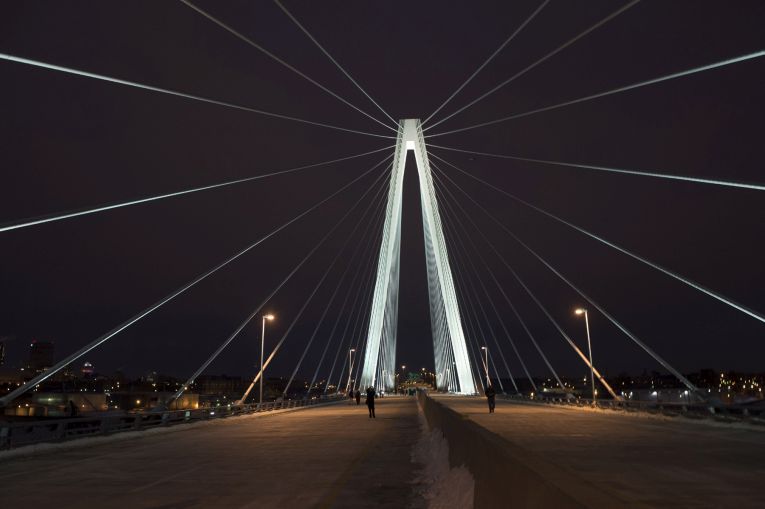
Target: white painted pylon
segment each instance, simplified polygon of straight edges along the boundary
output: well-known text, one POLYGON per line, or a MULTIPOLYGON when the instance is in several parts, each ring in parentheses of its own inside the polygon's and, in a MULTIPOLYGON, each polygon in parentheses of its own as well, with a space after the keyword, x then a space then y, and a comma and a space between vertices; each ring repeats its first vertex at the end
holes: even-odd
POLYGON ((415 118, 400 121, 390 181, 386 215, 381 246, 360 384, 361 389, 371 386, 379 390, 390 391, 395 385, 396 366, 395 362, 398 301, 403 181, 407 151, 414 151, 419 180, 428 278, 430 310, 436 373, 436 382, 439 389, 464 394, 474 394, 476 389, 465 340, 430 167, 420 121, 415 118))

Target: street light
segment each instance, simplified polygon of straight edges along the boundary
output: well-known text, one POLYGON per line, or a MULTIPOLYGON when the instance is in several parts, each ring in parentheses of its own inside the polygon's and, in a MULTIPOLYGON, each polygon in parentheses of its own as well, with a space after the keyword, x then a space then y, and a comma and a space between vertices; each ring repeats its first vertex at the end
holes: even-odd
POLYGON ((346 393, 348 393, 350 386, 353 367, 353 354, 356 350, 352 347, 349 351, 349 373, 348 380, 346 388, 346 393))
POLYGON ((490 381, 488 363, 488 349, 485 345, 480 348, 484 351, 485 356, 484 365, 486 373, 487 388, 490 384, 491 386, 490 381))
POLYGON ((594 377, 594 368, 593 363, 591 343, 589 323, 588 316, 588 312, 586 308, 579 308, 575 310, 575 314, 579 316, 584 315, 586 328, 588 348, 589 358, 591 373, 592 394, 593 404, 596 400, 596 393, 594 377))
POLYGON ((259 402, 262 407, 263 400, 263 388, 264 374, 263 370, 264 356, 264 344, 265 326, 266 320, 272 321, 275 317, 271 314, 266 314, 268 315, 263 315, 262 320, 261 348, 260 357, 260 373, 259 396, 259 402))

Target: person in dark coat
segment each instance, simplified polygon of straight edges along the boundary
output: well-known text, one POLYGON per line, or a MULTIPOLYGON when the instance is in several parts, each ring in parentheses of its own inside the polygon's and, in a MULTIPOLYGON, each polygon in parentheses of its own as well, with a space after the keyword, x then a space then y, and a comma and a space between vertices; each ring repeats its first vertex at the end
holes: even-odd
POLYGON ((368 408, 369 412, 369 418, 376 418, 375 413, 375 398, 376 396, 374 388, 370 386, 366 391, 366 404, 368 408))
POLYGON ((495 408, 495 404, 496 392, 492 385, 488 384, 485 389, 485 395, 486 395, 489 408, 489 413, 494 413, 495 408))
POLYGON ((355 396, 356 404, 359 405, 360 405, 361 394, 359 390, 357 389, 355 392, 355 396))
POLYGON ((352 388, 351 387, 348 391, 348 396, 351 404, 353 403, 354 397, 354 392, 352 388))

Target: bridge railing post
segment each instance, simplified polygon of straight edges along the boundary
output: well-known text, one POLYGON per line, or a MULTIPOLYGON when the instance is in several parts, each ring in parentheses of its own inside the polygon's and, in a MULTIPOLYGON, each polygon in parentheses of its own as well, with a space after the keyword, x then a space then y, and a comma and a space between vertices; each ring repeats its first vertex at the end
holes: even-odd
POLYGON ((56 427, 55 434, 55 439, 56 441, 60 441, 66 438, 67 422, 65 421, 59 421, 56 427))
POLYGON ((6 425, 0 425, 0 450, 10 448, 10 427, 6 425))

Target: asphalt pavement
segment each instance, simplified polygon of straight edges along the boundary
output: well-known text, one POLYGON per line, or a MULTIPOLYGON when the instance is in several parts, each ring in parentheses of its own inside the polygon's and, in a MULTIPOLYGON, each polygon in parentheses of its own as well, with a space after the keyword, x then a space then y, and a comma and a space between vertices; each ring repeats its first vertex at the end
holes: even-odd
POLYGON ((660 417, 617 413, 609 410, 594 410, 509 402, 498 397, 496 412, 489 415, 485 398, 471 397, 434 396, 441 402, 510 442, 602 489, 634 507, 707 507, 764 508, 765 501, 765 430, 756 426, 713 422, 683 418, 660 417))
POLYGON ((388 508, 417 507, 420 503, 415 496, 412 482, 417 467, 410 461, 410 450, 420 435, 415 398, 389 397, 377 400, 377 419, 368 419, 366 407, 345 402, 271 415, 261 414, 224 419, 212 422, 179 426, 162 433, 139 433, 130 439, 118 439, 105 443, 82 439, 65 448, 27 456, 0 458, 0 507, 5 508, 168 508, 388 508))

